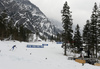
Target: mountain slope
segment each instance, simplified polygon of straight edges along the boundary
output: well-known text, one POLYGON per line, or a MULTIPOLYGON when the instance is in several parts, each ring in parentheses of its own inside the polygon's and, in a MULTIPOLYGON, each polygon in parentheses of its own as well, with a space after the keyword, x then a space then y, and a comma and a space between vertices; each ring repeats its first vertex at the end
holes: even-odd
POLYGON ((13 17, 14 22, 14 26, 19 25, 23 25, 34 33, 36 33, 38 31, 40 33, 42 34, 40 35, 45 35, 45 37, 51 36, 52 34, 55 35, 56 35, 56 34, 61 32, 61 30, 60 30, 53 25, 51 23, 46 16, 42 13, 38 7, 33 4, 28 0, 1 0, 0 3, 0 12, 3 12, 1 11, 6 10, 8 14, 12 19, 13 17))
POLYGON ((52 18, 49 18, 49 19, 53 25, 54 25, 61 30, 63 30, 63 24, 59 21, 52 18))

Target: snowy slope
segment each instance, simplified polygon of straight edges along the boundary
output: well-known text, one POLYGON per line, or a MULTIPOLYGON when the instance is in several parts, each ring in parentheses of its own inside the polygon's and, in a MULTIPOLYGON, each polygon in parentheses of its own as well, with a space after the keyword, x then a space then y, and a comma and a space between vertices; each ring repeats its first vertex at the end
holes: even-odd
POLYGON ((82 64, 80 64, 72 60, 68 60, 68 57, 63 55, 63 48, 62 50, 61 45, 57 45, 57 44, 53 42, 54 43, 50 42, 43 42, 29 43, 14 41, 16 42, 10 41, 0 41, 0 51, 1 49, 0 56, 0 69, 100 69, 100 67, 87 64, 86 63, 83 67, 82 64), (44 48, 34 48, 30 49, 26 48, 26 45, 29 44, 35 45, 39 45, 44 44, 42 43, 49 44, 49 46, 45 46, 44 48), (17 49, 16 47, 14 51, 10 51, 10 50, 13 45, 17 45, 17 49))

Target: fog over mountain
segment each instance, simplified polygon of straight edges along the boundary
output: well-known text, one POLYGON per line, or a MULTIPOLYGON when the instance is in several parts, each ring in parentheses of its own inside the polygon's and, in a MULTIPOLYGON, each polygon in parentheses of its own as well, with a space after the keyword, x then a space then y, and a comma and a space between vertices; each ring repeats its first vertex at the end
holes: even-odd
POLYGON ((61 30, 64 28, 61 26, 63 26, 62 22, 59 21, 52 18, 49 18, 49 19, 53 25, 54 25, 61 30))

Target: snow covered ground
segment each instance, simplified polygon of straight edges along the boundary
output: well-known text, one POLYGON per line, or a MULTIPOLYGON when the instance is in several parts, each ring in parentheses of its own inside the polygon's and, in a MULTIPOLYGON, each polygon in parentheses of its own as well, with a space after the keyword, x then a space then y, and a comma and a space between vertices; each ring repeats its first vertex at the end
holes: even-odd
POLYGON ((38 42, 30 43, 22 42, 14 41, 16 42, 10 41, 0 41, 0 69, 100 69, 100 67, 99 66, 95 66, 87 64, 86 63, 83 67, 82 64, 78 63, 73 60, 68 60, 68 57, 63 55, 63 49, 61 48, 61 44, 57 44, 54 42, 38 42), (43 48, 29 48, 25 47, 29 44, 36 45, 42 45, 43 43, 46 44, 48 44, 48 46, 46 46, 43 48), (16 47, 14 51, 12 51, 10 50, 13 45, 16 45, 17 47, 17 49, 16 47))

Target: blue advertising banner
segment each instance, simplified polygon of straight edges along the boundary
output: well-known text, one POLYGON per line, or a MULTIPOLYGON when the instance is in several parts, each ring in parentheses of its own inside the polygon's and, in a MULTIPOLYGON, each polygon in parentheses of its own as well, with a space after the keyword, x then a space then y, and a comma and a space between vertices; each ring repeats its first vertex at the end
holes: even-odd
POLYGON ((48 44, 42 44, 42 46, 48 46, 48 44))
POLYGON ((58 44, 62 44, 64 42, 55 42, 58 44))
POLYGON ((44 46, 40 45, 27 45, 27 48, 44 48, 44 46))

